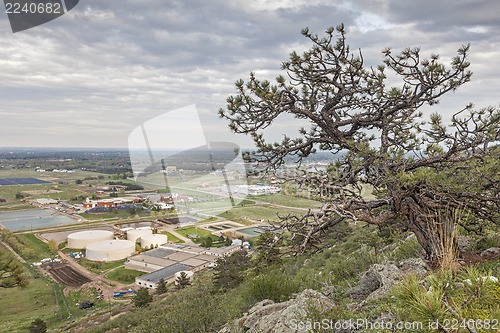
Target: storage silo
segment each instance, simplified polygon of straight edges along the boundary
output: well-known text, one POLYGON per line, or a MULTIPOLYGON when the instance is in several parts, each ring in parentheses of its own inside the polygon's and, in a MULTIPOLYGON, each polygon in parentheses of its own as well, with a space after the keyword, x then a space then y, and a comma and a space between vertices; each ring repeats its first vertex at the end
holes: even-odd
POLYGON ((141 237, 149 235, 152 235, 152 230, 150 229, 135 229, 127 231, 127 240, 135 242, 139 242, 141 237))
POLYGON ((155 247, 160 245, 163 244, 167 243, 168 239, 167 240, 167 235, 161 234, 153 234, 151 235, 142 236, 141 239, 141 247, 144 248, 151 248, 151 246, 155 247))
POLYGON ((107 240, 89 244, 86 248, 86 257, 88 260, 99 261, 115 261, 124 259, 135 254, 135 242, 130 241, 126 240, 107 240))
POLYGON ((88 245, 92 243, 107 240, 113 240, 113 232, 106 230, 86 230, 69 234, 68 237, 67 248, 76 249, 84 249, 88 245))

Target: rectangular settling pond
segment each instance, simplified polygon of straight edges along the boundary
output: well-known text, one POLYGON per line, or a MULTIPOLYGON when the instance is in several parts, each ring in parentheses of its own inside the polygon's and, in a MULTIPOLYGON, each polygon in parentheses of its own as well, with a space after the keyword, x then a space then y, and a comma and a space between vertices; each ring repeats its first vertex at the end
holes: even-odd
POLYGON ((13 211, 0 213, 0 223, 6 228, 12 231, 28 230, 32 229, 49 227, 77 223, 78 221, 64 215, 59 215, 54 211, 46 209, 34 209, 36 210, 13 211))
POLYGON ((257 227, 250 227, 252 228, 241 229, 237 230, 237 232, 251 236, 257 236, 266 231, 261 228, 257 227))

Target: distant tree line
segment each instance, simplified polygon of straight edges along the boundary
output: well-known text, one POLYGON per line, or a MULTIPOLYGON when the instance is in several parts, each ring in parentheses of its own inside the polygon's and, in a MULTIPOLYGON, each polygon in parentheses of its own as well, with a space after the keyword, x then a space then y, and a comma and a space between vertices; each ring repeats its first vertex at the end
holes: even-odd
POLYGON ((34 168, 36 167, 47 170, 60 169, 74 170, 79 169, 107 174, 123 174, 132 172, 128 151, 107 151, 91 150, 79 151, 30 151, 26 151, 0 152, 0 166, 5 166, 11 168, 34 168))

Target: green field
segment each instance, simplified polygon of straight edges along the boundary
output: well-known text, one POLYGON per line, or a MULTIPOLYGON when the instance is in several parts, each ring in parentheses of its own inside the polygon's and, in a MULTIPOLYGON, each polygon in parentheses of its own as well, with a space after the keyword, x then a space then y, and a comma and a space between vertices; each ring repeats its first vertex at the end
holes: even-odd
POLYGON ((172 234, 168 232, 161 232, 161 234, 167 235, 168 242, 180 243, 184 243, 184 241, 172 234))
MULTIPOLYGON (((0 288, 0 332, 22 332, 26 331, 31 322, 39 317, 49 323, 55 323, 60 320, 61 316, 58 301, 62 303, 61 293, 57 293, 59 299, 56 299, 53 287, 56 283, 50 283, 44 278, 31 269, 26 269, 25 275, 29 278, 29 283, 27 287, 23 288, 0 288)), ((0 251, 5 251, 7 250, 0 246, 0 251)))
MULTIPOLYGON (((233 207, 230 200, 228 199, 220 200, 220 199, 216 201, 198 202, 185 204, 186 207, 197 209, 214 209, 225 208, 230 209, 233 207)), ((254 205, 256 201, 246 200, 242 200, 242 201, 238 203, 238 201, 236 206, 245 206, 254 205)))
MULTIPOLYGON (((69 173, 37 172, 33 169, 2 169, 0 172, 0 178, 36 178, 53 182, 46 184, 20 185, 10 186, 0 186, 0 197, 8 200, 8 202, 0 204, 0 210, 20 203, 19 199, 14 199, 17 192, 27 196, 29 195, 22 191, 41 190, 57 190, 62 192, 54 193, 44 193, 30 196, 34 198, 47 198, 67 200, 78 195, 91 195, 92 193, 86 192, 81 189, 75 184, 76 180, 93 177, 103 177, 103 179, 96 179, 85 181, 83 183, 92 185, 103 184, 108 180, 108 175, 104 175, 97 173, 78 170, 73 173, 69 173)), ((91 188, 84 188, 92 192, 91 188)))
POLYGON ((276 208, 265 205, 254 205, 256 206, 244 207, 236 207, 224 213, 220 214, 220 216, 230 220, 238 221, 244 224, 253 224, 248 222, 245 218, 254 219, 252 220, 278 221, 277 212, 280 216, 284 216, 290 213, 293 213, 293 211, 280 208, 276 208))
POLYGON ((52 257, 53 255, 49 250, 48 244, 35 237, 35 234, 16 234, 16 238, 27 247, 35 251, 36 255, 36 260, 40 260, 48 257, 52 257))
POLYGON ((277 193, 279 194, 268 194, 264 195, 254 196, 252 198, 258 201, 262 201, 274 204, 279 205, 290 207, 303 208, 318 208, 322 206, 321 202, 308 199, 300 198, 277 193))
POLYGON ((188 237, 188 235, 193 234, 195 234, 201 237, 206 237, 211 235, 211 232, 208 231, 204 229, 195 227, 185 227, 187 228, 178 229, 175 231, 185 237, 188 237))
POLYGON ((135 278, 144 275, 148 273, 132 270, 126 269, 121 267, 114 270, 106 275, 106 278, 113 281, 119 282, 125 284, 130 284, 135 282, 135 278))
MULTIPOLYGON (((114 213, 116 212, 108 213, 110 212, 95 214, 78 214, 76 215, 80 216, 85 219, 90 220, 114 219, 125 218, 123 219, 133 218, 135 217, 135 213, 134 215, 130 215, 127 211, 121 211, 114 213)), ((150 214, 146 214, 145 211, 138 215, 141 217, 150 217, 150 214)))
POLYGON ((16 332, 25 331, 31 322, 37 318, 40 318, 46 321, 51 322, 57 321, 59 317, 59 309, 54 296, 54 292, 51 285, 47 283, 44 279, 31 279, 27 288, 0 289, 0 332, 16 332))
POLYGON ((97 299, 98 294, 95 289, 81 289, 70 291, 68 297, 66 298, 68 306, 73 316, 79 317, 87 314, 88 312, 108 305, 106 301, 97 299), (94 303, 94 307, 87 309, 79 309, 79 304, 83 302, 90 302, 94 303))
MULTIPOLYGON (((110 270, 117 267, 124 265, 124 260, 113 262, 97 262, 91 261, 84 259, 83 259, 79 261, 80 265, 97 274, 100 274, 110 270)), ((79 251, 83 251, 81 250, 76 250, 79 251)))

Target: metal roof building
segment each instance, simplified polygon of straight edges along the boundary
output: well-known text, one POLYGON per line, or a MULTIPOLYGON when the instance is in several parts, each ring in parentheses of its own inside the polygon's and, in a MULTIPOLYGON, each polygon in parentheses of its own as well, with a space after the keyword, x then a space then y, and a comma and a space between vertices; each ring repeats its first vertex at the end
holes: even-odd
POLYGON ((175 273, 188 270, 192 268, 192 266, 177 263, 177 264, 172 265, 142 276, 136 278, 136 284, 141 287, 153 288, 155 289, 159 280, 163 278, 167 284, 175 280, 175 273))

